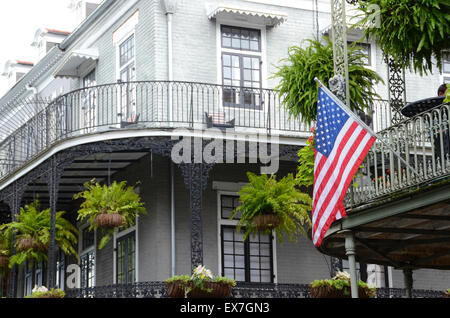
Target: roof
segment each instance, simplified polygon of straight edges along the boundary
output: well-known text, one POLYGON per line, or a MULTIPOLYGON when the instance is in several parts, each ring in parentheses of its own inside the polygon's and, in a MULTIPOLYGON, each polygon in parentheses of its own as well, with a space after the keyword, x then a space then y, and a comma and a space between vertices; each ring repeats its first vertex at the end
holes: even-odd
POLYGON ((45 31, 48 33, 60 35, 64 35, 66 36, 72 33, 68 31, 65 31, 53 29, 45 28, 45 31))

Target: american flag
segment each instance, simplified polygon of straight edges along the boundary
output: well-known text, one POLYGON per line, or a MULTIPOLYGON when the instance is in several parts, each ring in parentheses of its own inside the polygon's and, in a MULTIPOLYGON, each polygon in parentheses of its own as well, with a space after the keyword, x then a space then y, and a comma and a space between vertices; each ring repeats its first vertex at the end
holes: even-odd
POLYGON ((324 236, 332 223, 347 215, 343 205, 344 197, 353 177, 376 139, 372 133, 365 129, 353 113, 339 105, 325 87, 320 87, 317 114, 315 149, 315 161, 312 218, 313 229, 312 234, 313 243, 317 246, 321 244, 324 236))

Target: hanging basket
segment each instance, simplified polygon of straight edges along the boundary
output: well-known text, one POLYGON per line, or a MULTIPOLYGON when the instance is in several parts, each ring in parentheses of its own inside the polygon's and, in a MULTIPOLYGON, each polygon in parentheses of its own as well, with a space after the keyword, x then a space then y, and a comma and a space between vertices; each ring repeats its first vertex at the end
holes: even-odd
MULTIPOLYGON (((351 291, 350 287, 345 287, 341 289, 338 289, 332 286, 324 285, 325 286, 310 287, 311 298, 351 298, 351 291)), ((374 292, 368 288, 363 288, 359 286, 358 289, 358 298, 374 298, 374 292)))
POLYGON ((0 268, 3 268, 8 267, 9 263, 9 257, 4 255, 0 255, 0 268))
MULTIPOLYGON (((205 290, 197 287, 193 287, 193 283, 189 283, 188 287, 192 289, 186 294, 187 298, 230 298, 232 286, 228 284, 211 282, 205 282, 205 290)), ((185 298, 185 287, 182 282, 174 281, 175 282, 166 283, 169 298, 185 298)))
POLYGON ((272 230, 279 226, 281 222, 281 221, 280 217, 274 214, 261 214, 263 215, 259 215, 255 216, 252 220, 253 225, 254 224, 256 229, 262 231, 268 230, 272 230))
POLYGON ((48 250, 48 245, 42 243, 38 241, 33 238, 27 237, 23 237, 18 240, 18 241, 16 246, 18 251, 26 251, 30 249, 41 252, 44 252, 48 250))
POLYGON ((96 222, 98 226, 98 227, 102 228, 107 229, 115 228, 120 226, 124 223, 124 219, 120 214, 116 213, 112 214, 106 213, 102 213, 96 217, 96 222))

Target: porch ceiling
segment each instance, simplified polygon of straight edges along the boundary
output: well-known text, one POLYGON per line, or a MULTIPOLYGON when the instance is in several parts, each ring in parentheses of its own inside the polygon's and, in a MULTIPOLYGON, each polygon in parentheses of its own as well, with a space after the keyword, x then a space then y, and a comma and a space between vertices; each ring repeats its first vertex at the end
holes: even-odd
MULTIPOLYGON (((64 170, 59 184, 58 201, 58 206, 66 206, 73 203, 73 195, 83 190, 83 184, 95 178, 99 182, 108 182, 108 176, 112 176, 116 173, 125 169, 132 164, 138 161, 148 154, 148 152, 118 152, 114 153, 100 153, 76 158, 72 165, 64 170)), ((48 201, 49 197, 48 183, 45 177, 42 177, 29 184, 24 196, 25 201, 30 201, 37 197, 44 203, 48 201)))
MULTIPOLYGON (((355 235, 356 253, 357 261, 362 263, 388 265, 397 268, 421 268, 450 269, 450 200, 443 201, 411 210, 384 218, 361 224, 351 228, 355 235)), ((320 249, 323 253, 345 259, 344 233, 337 231, 325 239, 320 249)))

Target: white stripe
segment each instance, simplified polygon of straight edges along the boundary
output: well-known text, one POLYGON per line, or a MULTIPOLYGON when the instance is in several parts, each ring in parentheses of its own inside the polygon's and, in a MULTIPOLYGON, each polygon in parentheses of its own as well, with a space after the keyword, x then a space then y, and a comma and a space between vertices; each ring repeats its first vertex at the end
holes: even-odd
MULTIPOLYGON (((342 150, 335 169, 329 179, 319 198, 315 207, 314 211, 319 211, 321 206, 322 206, 323 202, 338 176, 339 171, 342 164, 348 152, 362 129, 359 125, 350 137, 342 150)), ((318 186, 322 183, 325 176, 329 170, 332 163, 335 159, 337 150, 339 149, 339 145, 346 133, 348 132, 349 128, 346 124, 343 129, 344 133, 342 134, 340 133, 335 143, 336 146, 333 149, 321 170, 319 175, 317 179, 314 184, 314 194, 318 193, 318 186)), ((312 222, 315 223, 317 217, 317 213, 314 213, 312 222)), ((350 127, 354 120, 349 120, 350 127)))
MULTIPOLYGON (((319 222, 319 225, 316 231, 314 238, 314 243, 316 243, 319 237, 323 227, 331 212, 336 204, 339 197, 343 191, 344 182, 341 182, 335 192, 332 198, 329 202, 327 207, 322 216, 319 222)), ((343 173, 343 180, 345 180, 354 166, 357 160, 360 156, 372 136, 366 132, 366 134, 359 145, 357 149, 351 158, 343 173)))

